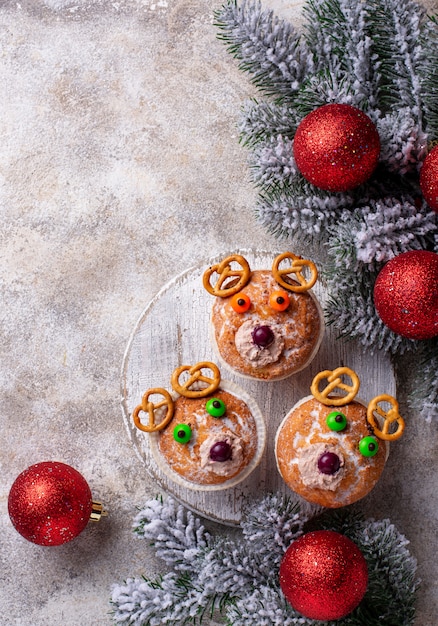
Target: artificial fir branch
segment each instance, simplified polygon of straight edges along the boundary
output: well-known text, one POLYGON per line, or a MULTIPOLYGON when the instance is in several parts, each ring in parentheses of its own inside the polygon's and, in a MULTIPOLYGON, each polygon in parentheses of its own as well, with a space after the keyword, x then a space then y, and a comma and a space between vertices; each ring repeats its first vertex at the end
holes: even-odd
MULTIPOLYGON (((304 8, 303 12, 307 19, 305 29, 305 38, 309 49, 313 50, 313 58, 316 69, 316 76, 324 76, 324 81, 332 81, 342 85, 343 92, 350 97, 350 103, 361 108, 373 109, 376 105, 375 86, 377 75, 373 59, 372 42, 369 31, 369 6, 364 3, 347 0, 311 0, 304 8)), ((332 101, 341 101, 338 94, 336 98, 331 97, 320 104, 332 101)), ((314 98, 319 99, 316 89, 314 98)), ((346 101, 345 96, 342 101, 346 101)))
POLYGON ((248 542, 268 547, 269 552, 279 549, 281 554, 285 551, 292 541, 303 533, 304 525, 321 511, 321 507, 302 501, 298 502, 284 497, 278 494, 267 494, 256 508, 248 510, 246 515, 241 524, 243 535, 248 542))
MULTIPOLYGON (((359 106, 376 122, 381 137, 382 149, 381 163, 385 166, 378 169, 381 197, 397 194, 394 186, 386 187, 387 169, 403 174, 416 170, 425 154, 427 139, 423 127, 425 106, 421 106, 423 80, 420 69, 430 53, 430 46, 423 43, 424 10, 411 0, 381 0, 353 3, 349 0, 314 0, 306 5, 304 11, 307 18, 304 43, 300 40, 300 54, 295 63, 301 64, 305 53, 311 57, 297 87, 290 88, 289 80, 278 87, 271 77, 271 66, 281 66, 288 42, 283 33, 291 32, 286 22, 274 18, 271 11, 263 11, 259 3, 244 2, 240 8, 232 1, 215 14, 220 38, 225 39, 231 53, 241 60, 246 54, 248 58, 244 68, 257 78, 257 85, 264 96, 268 91, 272 98, 271 102, 253 102, 243 112, 241 126, 242 141, 250 147, 257 145, 257 153, 251 156, 252 164, 261 163, 253 168, 255 180, 266 198, 277 190, 271 179, 259 175, 267 152, 259 144, 267 142, 266 149, 281 135, 284 142, 292 141, 296 126, 306 113, 328 102, 338 102, 359 106), (282 116, 271 124, 269 118, 274 111, 282 116), (396 105, 389 106, 386 93, 396 100, 396 105), (394 52, 394 40, 401 49, 394 52), (289 99, 285 101, 285 91, 289 92, 289 99)), ((290 205, 300 207, 300 194, 296 195, 294 188, 302 180, 292 163, 283 173, 284 183, 289 185, 291 192, 284 196, 290 205)), ((375 183, 361 187, 360 195, 365 201, 375 193, 375 183)), ((344 206, 352 201, 338 197, 351 194, 331 194, 344 206)), ((296 34, 288 58, 296 53, 296 34)))
MULTIPOLYGON (((284 65, 285 49, 289 46, 288 63, 297 53, 297 37, 295 32, 292 45, 284 34, 292 32, 287 23, 273 17, 272 11, 263 11, 259 3, 244 2, 240 8, 232 1, 215 14, 220 37, 226 41, 230 51, 241 61, 246 58, 244 68, 252 74, 261 92, 272 96, 271 101, 252 102, 244 109, 240 126, 242 142, 252 149, 250 160, 254 181, 260 188, 261 200, 256 213, 265 224, 271 219, 276 224, 271 230, 292 235, 298 232, 300 220, 292 219, 290 225, 279 213, 279 190, 282 194, 280 203, 286 205, 286 210, 325 209, 329 197, 338 207, 351 206, 379 195, 385 197, 400 196, 387 170, 403 174, 417 172, 419 159, 425 156, 427 138, 423 129, 424 113, 420 105, 422 78, 414 72, 430 51, 419 43, 424 11, 411 1, 379 0, 351 4, 350 0, 313 0, 304 7, 308 23, 294 62, 302 67, 305 53, 310 57, 304 73, 297 73, 293 89, 289 79, 280 85, 272 79, 272 68, 284 65), (330 194, 308 185, 296 168, 292 152, 293 135, 299 122, 309 111, 329 102, 339 102, 361 107, 377 124, 382 143, 381 164, 370 181, 354 193, 330 194), (398 94, 408 87, 410 94, 407 101, 399 101, 392 109, 385 100, 387 92, 398 94), (403 51, 394 60, 392 52, 394 37, 403 51), (279 143, 291 149, 286 159, 286 149, 279 153, 279 143), (389 11, 395 13, 392 20, 384 16, 389 11), (394 78, 395 67, 399 70, 400 77, 394 78)), ((324 240, 324 229, 320 228, 321 216, 315 215, 313 228, 311 211, 307 217, 308 231, 324 240)), ((333 211, 324 221, 335 224, 338 213, 333 211)), ((402 191, 411 186, 411 181, 399 185, 402 191)), ((418 194, 418 182, 413 192, 418 194)))
POLYGON ((219 29, 219 37, 228 47, 229 52, 238 59, 240 69, 251 74, 252 82, 266 95, 276 95, 280 94, 288 96, 296 90, 308 72, 312 72, 312 58, 300 37, 289 23, 277 18, 272 11, 262 11, 259 2, 255 11, 252 4, 243 2, 239 7, 236 2, 232 1, 215 14, 215 24, 219 29), (258 59, 264 59, 261 64, 258 59))
POLYGON ((420 212, 415 205, 411 203, 409 199, 399 201, 392 198, 385 198, 381 200, 372 200, 366 205, 342 215, 344 219, 339 221, 336 227, 329 227, 329 236, 327 248, 333 265, 333 275, 340 268, 344 267, 354 272, 360 271, 365 267, 372 270, 378 270, 385 263, 399 254, 414 249, 422 249, 431 245, 433 241, 432 237, 436 230, 436 215, 432 212, 420 212))
POLYGON ((329 194, 313 186, 301 176, 293 181, 283 181, 282 187, 278 184, 272 184, 265 190, 261 192, 256 208, 256 214, 261 224, 270 232, 282 237, 287 237, 292 232, 299 232, 302 239, 319 241, 332 223, 338 221, 344 207, 350 207, 352 203, 352 194, 329 194))
POLYGON ((286 103, 280 104, 268 102, 259 102, 256 100, 251 100, 244 105, 241 116, 239 129, 242 144, 249 148, 253 148, 259 143, 281 135, 290 136, 294 134, 300 119, 286 103))
POLYGON ((413 622, 415 611, 414 604, 420 581, 415 576, 417 561, 408 551, 409 542, 388 519, 378 521, 371 519, 365 519, 355 506, 352 510, 344 509, 324 512, 318 521, 319 528, 333 530, 346 535, 359 546, 367 561, 369 572, 369 580, 368 589, 364 599, 359 607, 349 618, 348 625, 354 626, 365 623, 371 626, 378 626, 383 623, 393 626, 407 626, 413 622), (385 549, 380 548, 384 545, 385 549))
POLYGON ((421 30, 425 17, 425 10, 418 3, 411 0, 382 0, 370 3, 372 10, 369 15, 369 21, 373 36, 373 48, 379 59, 378 68, 379 73, 378 96, 379 108, 383 111, 390 110, 407 109, 413 111, 420 126, 422 125, 422 110, 420 88, 421 84, 417 72, 418 67, 424 62, 424 50, 419 42, 421 30))
POLYGON ((427 52, 422 65, 419 69, 422 97, 424 105, 425 117, 425 129, 428 134, 429 142, 436 142, 438 139, 438 19, 433 16, 425 23, 420 36, 420 43, 427 52))
MULTIPOLYGON (((248 148, 251 175, 260 192, 255 211, 258 221, 270 232, 280 237, 317 242, 326 252, 326 273, 329 296, 326 312, 328 320, 343 338, 356 338, 367 350, 387 350, 394 356, 410 350, 421 350, 421 342, 412 342, 396 335, 383 325, 376 313, 372 296, 374 281, 383 263, 393 256, 412 249, 438 250, 437 215, 431 212, 420 198, 419 171, 429 146, 438 140, 438 19, 427 16, 424 8, 413 0, 309 0, 302 11, 306 20, 301 37, 285 22, 274 17, 272 11, 264 11, 260 3, 249 0, 239 6, 232 0, 215 14, 220 36, 251 76, 265 98, 244 106, 240 124, 241 140, 248 148), (297 169, 293 155, 293 140, 298 123, 311 111, 332 101, 360 107, 376 123, 381 143, 380 162, 371 178, 357 189, 343 193, 332 193, 318 189, 306 181, 297 169)), ((417 376, 422 379, 423 404, 429 418, 438 416, 438 379, 431 365, 426 381, 424 368, 417 376)))
POLYGON ((417 361, 418 365, 411 382, 413 389, 408 399, 409 406, 417 410, 424 419, 429 422, 438 418, 438 339, 436 338, 422 342, 418 352, 417 361))
POLYGON ((202 539, 194 529, 204 528, 200 520, 170 499, 165 502, 150 501, 137 517, 134 525, 139 538, 152 540, 162 559, 175 570, 154 581, 143 578, 128 579, 125 583, 114 586, 111 599, 115 623, 120 625, 141 626, 200 624, 216 610, 220 619, 230 626, 411 626, 414 618, 414 601, 418 584, 415 559, 409 553, 406 540, 388 520, 366 520, 351 508, 338 511, 327 511, 321 515, 320 508, 283 496, 269 494, 248 508, 239 540, 215 539, 202 533, 202 539), (368 563, 369 573, 369 586, 363 601, 350 615, 335 622, 316 621, 298 614, 285 599, 278 582, 279 565, 288 545, 309 529, 331 529, 349 536, 359 547, 368 563), (177 556, 173 544, 174 537, 179 537, 187 548, 177 556))
POLYGON ((155 580, 144 578, 129 578, 125 583, 114 588, 112 602, 117 608, 114 614, 114 620, 116 624, 130 626, 160 626, 164 624, 171 624, 175 626, 200 623, 198 618, 201 611, 197 595, 191 587, 188 576, 180 576, 173 572, 155 580))
POLYGON ((192 570, 196 565, 196 559, 200 553, 209 548, 211 538, 198 518, 191 512, 178 505, 172 500, 155 499, 150 501, 146 507, 140 511, 134 520, 134 528, 139 537, 153 540, 157 555, 178 571, 192 570))

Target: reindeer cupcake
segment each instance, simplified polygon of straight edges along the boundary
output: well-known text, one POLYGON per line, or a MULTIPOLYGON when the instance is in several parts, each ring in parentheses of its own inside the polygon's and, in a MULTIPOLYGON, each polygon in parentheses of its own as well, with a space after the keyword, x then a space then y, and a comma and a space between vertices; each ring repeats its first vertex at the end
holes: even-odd
POLYGON ((213 362, 204 361, 191 366, 185 364, 175 369, 171 377, 172 394, 164 388, 152 388, 145 392, 139 405, 135 407, 132 417, 136 427, 149 435, 153 455, 160 469, 174 482, 188 488, 207 491, 229 488, 244 480, 260 462, 265 446, 266 433, 264 421, 256 402, 235 384, 221 380, 219 368, 213 362))
POLYGON ((278 429, 275 442, 275 451, 278 469, 288 487, 308 501, 325 507, 334 508, 345 506, 362 498, 370 492, 381 476, 389 451, 389 442, 397 439, 402 435, 405 425, 395 398, 385 394, 375 397, 367 406, 356 398, 360 383, 357 373, 346 367, 340 367, 332 371, 328 370, 319 373, 313 380, 311 387, 312 396, 307 396, 295 405, 285 417, 278 429))
POLYGON ((225 364, 240 375, 260 380, 269 381, 285 378, 303 369, 311 362, 319 348, 324 333, 324 322, 321 308, 315 296, 310 291, 317 279, 317 268, 313 262, 287 252, 275 257, 271 270, 252 270, 244 257, 236 254, 226 257, 223 261, 208 268, 203 274, 203 283, 206 290, 216 298, 213 305, 211 318, 212 330, 212 340, 218 354, 225 364))

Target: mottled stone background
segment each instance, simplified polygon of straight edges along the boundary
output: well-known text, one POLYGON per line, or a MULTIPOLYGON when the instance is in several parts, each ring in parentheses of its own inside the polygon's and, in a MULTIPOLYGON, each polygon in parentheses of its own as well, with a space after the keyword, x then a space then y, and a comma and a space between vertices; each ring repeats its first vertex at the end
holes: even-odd
MULTIPOLYGON (((0 189, 1 379, 0 610, 0 626, 103 626, 112 624, 109 601, 111 585, 133 575, 155 576, 162 567, 146 544, 133 536, 131 526, 137 507, 157 492, 133 450, 124 428, 120 405, 120 368, 130 333, 147 302, 173 275, 224 250, 248 247, 278 250, 279 244, 254 222, 255 191, 249 179, 245 150, 238 143, 236 121, 241 102, 253 93, 248 81, 216 38, 212 12, 221 4, 210 0, 2 0, 0 4, 0 189), (59 460, 74 466, 87 478, 95 498, 104 500, 110 516, 85 530, 76 540, 58 548, 43 548, 27 542, 12 528, 7 512, 7 496, 14 478, 27 467, 42 460, 59 460)), ((436 429, 408 414, 408 433, 389 462, 382 483, 364 502, 365 513, 390 517, 410 540, 424 582, 418 600, 418 626, 437 626, 437 565, 435 560, 437 521, 436 429)), ((299 23, 299 4, 270 0, 270 5, 299 23)))

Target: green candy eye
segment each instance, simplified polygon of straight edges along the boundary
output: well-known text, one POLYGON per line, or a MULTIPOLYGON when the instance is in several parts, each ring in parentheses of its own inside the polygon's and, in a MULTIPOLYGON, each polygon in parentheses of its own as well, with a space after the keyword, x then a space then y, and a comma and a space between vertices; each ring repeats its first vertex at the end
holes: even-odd
POLYGON ((330 430, 335 431, 341 431, 345 429, 347 425, 347 420, 346 416, 342 413, 338 411, 334 411, 327 415, 326 423, 330 430))
POLYGON ((359 445, 359 450, 362 455, 366 457, 371 457, 376 455, 378 451, 379 446, 378 442, 375 437, 371 436, 366 436, 360 440, 359 445))
POLYGON ((189 442, 191 437, 192 431, 191 427, 186 424, 179 424, 175 426, 173 432, 173 436, 176 441, 184 444, 189 442))
POLYGON ((205 408, 207 412, 214 417, 221 417, 225 414, 226 406, 224 402, 218 398, 212 398, 207 401, 205 408))

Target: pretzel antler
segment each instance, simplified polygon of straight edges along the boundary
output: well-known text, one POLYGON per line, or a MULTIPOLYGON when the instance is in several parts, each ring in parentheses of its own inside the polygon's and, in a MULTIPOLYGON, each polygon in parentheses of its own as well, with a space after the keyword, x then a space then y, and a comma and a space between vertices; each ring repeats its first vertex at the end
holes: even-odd
POLYGON ((251 275, 250 267, 246 259, 243 256, 235 254, 227 257, 217 264, 212 265, 204 272, 203 281, 204 288, 212 295, 223 297, 228 297, 237 293, 249 282, 251 275), (211 279, 214 274, 219 274, 215 284, 211 285, 211 279), (240 265, 240 269, 233 269, 231 265, 234 262, 240 265), (238 280, 229 281, 230 278, 237 278, 238 280))
POLYGON ((144 393, 141 404, 135 407, 132 415, 135 426, 139 429, 145 432, 155 432, 164 429, 172 419, 174 411, 174 403, 172 398, 168 391, 162 388, 151 388, 144 393), (167 408, 165 418, 157 423, 155 420, 157 410, 166 406, 167 408), (156 403, 149 401, 149 397, 153 395, 162 395, 164 399, 156 403), (141 412, 148 414, 149 420, 147 424, 142 424, 140 417, 141 412))
POLYGON ((313 287, 318 277, 318 272, 316 266, 312 261, 304 259, 290 252, 286 252, 277 256, 274 260, 272 268, 272 272, 275 279, 284 289, 294 292, 299 293, 307 291, 313 287), (298 285, 286 281, 283 277, 292 275, 298 281, 298 285), (292 264, 288 267, 280 269, 280 264, 285 260, 290 260, 292 264), (308 270, 306 273, 310 272, 310 276, 304 275, 303 270, 308 270))
POLYGON ((371 427, 374 435, 380 439, 391 441, 400 438, 404 432, 405 424, 404 420, 399 413, 399 405, 395 398, 385 393, 374 398, 369 404, 367 410, 367 420, 371 427), (379 405, 380 402, 385 402, 390 404, 390 408, 385 412, 379 405), (384 420, 382 428, 376 420, 375 413, 384 420), (393 423, 397 423, 397 427, 395 431, 391 433, 389 432, 390 428, 393 423))
POLYGON ((219 386, 221 378, 219 368, 213 363, 205 361, 206 362, 200 362, 192 366, 188 366, 184 365, 177 368, 173 372, 171 380, 172 388, 181 395, 190 398, 198 398, 205 397, 216 391, 219 386), (183 372, 188 372, 189 377, 185 382, 180 383, 180 377, 183 372), (201 372, 205 369, 210 369, 213 373, 212 379, 201 372), (207 383, 207 387, 195 389, 199 382, 207 383))
POLYGON ((344 406, 354 399, 360 387, 360 381, 356 373, 348 367, 339 367, 332 371, 328 370, 323 371, 316 375, 313 380, 311 386, 311 392, 314 397, 323 404, 327 406, 344 406), (348 392, 343 396, 330 395, 337 389, 348 392), (342 383, 341 375, 347 375, 351 380, 351 384, 342 383), (329 382, 322 391, 319 388, 319 383, 325 379, 329 382))

